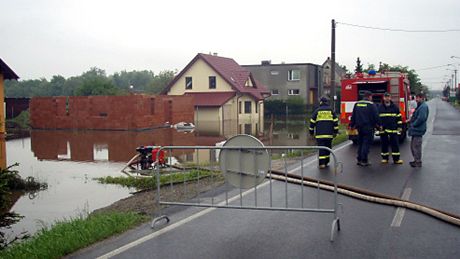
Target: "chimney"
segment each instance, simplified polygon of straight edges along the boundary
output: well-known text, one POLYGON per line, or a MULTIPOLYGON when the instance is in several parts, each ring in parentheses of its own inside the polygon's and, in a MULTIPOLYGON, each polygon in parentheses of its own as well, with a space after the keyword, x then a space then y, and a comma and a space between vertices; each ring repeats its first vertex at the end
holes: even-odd
POLYGON ((219 53, 215 52, 214 51, 213 56, 218 56, 218 54, 219 53))
POLYGON ((262 60, 261 63, 262 66, 270 65, 271 64, 271 60, 262 60))

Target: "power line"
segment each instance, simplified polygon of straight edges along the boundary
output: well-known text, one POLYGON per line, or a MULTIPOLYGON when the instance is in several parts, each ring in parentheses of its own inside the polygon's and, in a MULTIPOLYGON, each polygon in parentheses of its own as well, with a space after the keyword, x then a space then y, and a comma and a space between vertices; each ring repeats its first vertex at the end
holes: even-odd
POLYGON ((427 70, 433 69, 440 68, 456 64, 454 63, 450 64, 448 64, 437 66, 423 68, 419 69, 415 69, 416 71, 427 70))
POLYGON ((402 29, 388 28, 384 28, 378 27, 368 26, 353 24, 346 23, 340 22, 335 22, 338 24, 355 27, 369 29, 387 31, 399 32, 418 33, 437 33, 456 32, 460 32, 460 29, 452 29, 434 30, 414 30, 402 29))

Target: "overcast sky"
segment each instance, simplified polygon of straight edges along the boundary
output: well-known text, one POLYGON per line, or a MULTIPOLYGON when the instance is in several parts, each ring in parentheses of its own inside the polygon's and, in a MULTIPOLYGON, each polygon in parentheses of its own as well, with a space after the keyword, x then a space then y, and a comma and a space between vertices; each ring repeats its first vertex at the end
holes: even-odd
POLYGON ((198 53, 216 52, 221 56, 234 58, 239 64, 259 64, 261 60, 271 60, 273 64, 283 62, 290 63, 297 62, 321 64, 330 55, 331 35, 331 18, 337 21, 336 61, 354 70, 356 58, 360 57, 365 67, 369 62, 377 65, 380 61, 393 65, 404 65, 416 69, 423 82, 433 89, 442 87, 453 72, 454 66, 446 66, 435 69, 418 70, 424 68, 460 62, 460 31, 443 33, 415 33, 374 30, 348 26, 343 23, 385 28, 413 30, 460 30, 460 0, 432 0, 348 1, 342 0, 326 1, 297 1, 293 0, 269 1, 234 0, 230 1, 172 0, 157 1, 149 0, 112 1, 92 0, 0 0, 0 57, 23 79, 50 78, 54 75, 71 76, 78 75, 92 67, 104 69, 109 74, 123 70, 151 70, 157 73, 163 70, 180 70, 198 53))

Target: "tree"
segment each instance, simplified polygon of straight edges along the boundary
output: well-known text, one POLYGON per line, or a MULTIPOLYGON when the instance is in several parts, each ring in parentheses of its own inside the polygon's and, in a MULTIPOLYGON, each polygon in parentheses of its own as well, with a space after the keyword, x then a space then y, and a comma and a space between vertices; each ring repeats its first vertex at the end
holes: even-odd
POLYGON ((362 73, 363 71, 363 69, 359 56, 356 61, 355 73, 362 73))
POLYGON ((156 76, 155 77, 151 84, 150 84, 146 90, 148 93, 157 94, 161 93, 166 87, 173 79, 177 71, 165 70, 163 71, 162 71, 156 76))

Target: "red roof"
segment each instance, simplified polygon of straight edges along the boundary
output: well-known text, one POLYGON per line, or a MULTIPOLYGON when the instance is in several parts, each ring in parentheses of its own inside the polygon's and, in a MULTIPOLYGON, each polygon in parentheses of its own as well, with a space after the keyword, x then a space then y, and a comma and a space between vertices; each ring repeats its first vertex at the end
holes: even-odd
POLYGON ((162 93, 167 93, 169 90, 195 62, 199 59, 201 59, 217 72, 235 91, 241 93, 245 93, 253 96, 257 100, 261 100, 268 96, 270 93, 266 87, 259 82, 253 78, 252 74, 249 71, 242 67, 232 59, 228 58, 205 54, 199 53, 171 82, 164 90, 162 93), (252 82, 254 87, 246 87, 245 84, 249 78, 252 82))
POLYGON ((194 105, 197 106, 203 106, 212 107, 221 106, 223 105, 237 94, 234 92, 193 92, 191 93, 185 93, 185 95, 192 96, 194 97, 194 105))

